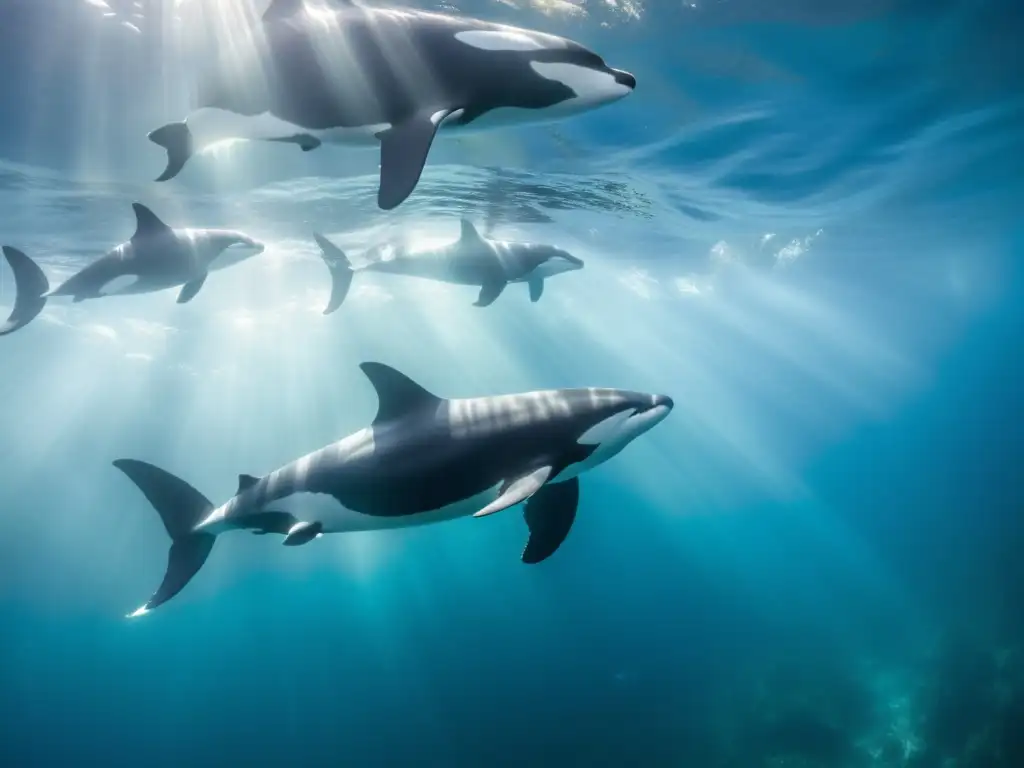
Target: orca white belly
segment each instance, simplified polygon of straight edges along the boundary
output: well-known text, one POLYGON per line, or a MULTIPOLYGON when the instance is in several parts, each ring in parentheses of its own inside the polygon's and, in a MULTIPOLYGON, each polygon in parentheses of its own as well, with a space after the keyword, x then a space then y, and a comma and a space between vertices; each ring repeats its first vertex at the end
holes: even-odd
MULTIPOLYGON (((379 144, 377 134, 390 128, 389 122, 349 127, 339 127, 317 130, 308 129, 275 116, 268 112, 255 115, 244 115, 213 107, 208 107, 193 111, 185 121, 199 150, 227 140, 280 140, 305 135, 314 137, 323 143, 354 146, 375 146, 379 144)), ((499 128, 556 121, 559 116, 543 110, 499 107, 485 113, 467 125, 460 125, 456 122, 464 110, 457 110, 441 122, 438 136, 454 136, 499 128)))
POLYGON ((349 127, 339 127, 320 130, 311 130, 274 116, 269 112, 253 115, 244 115, 217 108, 209 107, 196 110, 187 117, 186 123, 198 147, 204 147, 228 140, 279 140, 305 135, 312 136, 325 143, 356 145, 369 145, 379 143, 376 134, 391 127, 386 123, 349 127))
POLYGON ((276 509, 289 512, 299 520, 305 522, 318 522, 322 524, 324 533, 341 533, 396 529, 437 523, 471 515, 497 498, 500 486, 496 485, 488 491, 437 510, 404 516, 377 516, 367 515, 344 507, 333 497, 325 494, 299 493, 267 505, 269 509, 276 509))
POLYGON ((146 287, 141 276, 134 274, 126 274, 115 277, 103 285, 97 290, 97 294, 103 296, 108 296, 127 295, 138 292, 140 288, 146 287))
POLYGON ((531 109, 515 107, 497 107, 482 114, 467 124, 463 125, 457 122, 464 112, 462 109, 457 110, 443 120, 439 128, 439 136, 456 136, 460 134, 483 132, 507 127, 554 122, 558 120, 559 116, 543 109, 531 109))

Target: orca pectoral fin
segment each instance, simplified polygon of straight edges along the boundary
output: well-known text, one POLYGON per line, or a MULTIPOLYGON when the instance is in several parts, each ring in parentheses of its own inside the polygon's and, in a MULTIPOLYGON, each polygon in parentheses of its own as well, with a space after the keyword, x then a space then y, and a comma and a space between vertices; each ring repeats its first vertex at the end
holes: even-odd
POLYGON ((473 517, 483 517, 508 508, 526 500, 539 491, 551 475, 553 468, 548 464, 510 482, 506 481, 502 488, 499 497, 475 513, 473 517))
POLYGON ((287 535, 292 528, 299 522, 291 513, 277 510, 265 510, 245 516, 242 521, 242 527, 258 535, 264 535, 272 533, 283 535, 287 535))
POLYGON ((542 278, 533 278, 528 282, 530 301, 536 303, 541 298, 544 288, 544 282, 542 278))
POLYGON ((183 304, 188 302, 195 297, 202 287, 208 275, 205 274, 198 278, 185 284, 182 288, 176 300, 178 304, 183 304))
POLYGON ((477 299, 474 303, 474 306, 481 307, 486 307, 493 303, 498 298, 505 288, 507 284, 504 280, 496 280, 484 284, 481 289, 477 299))
POLYGON ((272 138, 267 140, 272 142, 289 143, 296 144, 304 152, 312 151, 320 147, 322 143, 321 140, 309 134, 298 134, 293 136, 278 138, 272 138))
POLYGON ((305 521, 297 523, 288 531, 282 544, 286 546, 298 546, 305 544, 322 535, 323 526, 321 522, 312 522, 305 521))
POLYGON ((529 529, 529 537, 521 557, 522 561, 527 564, 539 563, 551 556, 559 547, 565 539, 575 519, 579 497, 579 482, 577 477, 569 480, 545 486, 528 499, 524 512, 524 518, 529 529))
POLYGON ((168 180, 174 177, 179 173, 195 151, 195 146, 191 132, 185 122, 175 122, 163 126, 149 133, 148 138, 153 142, 163 147, 167 153, 167 164, 165 170, 155 181, 161 182, 168 180))
POLYGON ((378 205, 382 210, 391 210, 403 202, 414 190, 420 178, 431 146, 440 122, 454 110, 447 109, 430 112, 422 112, 377 134, 381 143, 380 174, 378 205))

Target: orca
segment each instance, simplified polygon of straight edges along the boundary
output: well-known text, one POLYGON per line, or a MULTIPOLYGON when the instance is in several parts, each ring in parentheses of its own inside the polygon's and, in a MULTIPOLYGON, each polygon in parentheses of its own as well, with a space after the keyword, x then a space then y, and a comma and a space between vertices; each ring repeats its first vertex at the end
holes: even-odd
POLYGON ((331 533, 384 530, 449 521, 463 516, 484 517, 525 502, 524 517, 530 534, 520 559, 529 565, 543 562, 559 548, 575 520, 579 496, 579 476, 618 454, 627 444, 665 419, 675 405, 669 396, 600 388, 559 389, 464 399, 443 399, 396 370, 376 361, 359 365, 378 395, 378 410, 370 426, 292 461, 263 476, 239 475, 236 494, 218 507, 183 480, 145 461, 119 458, 112 463, 132 480, 158 513, 172 542, 163 581, 147 602, 128 617, 143 615, 176 596, 202 567, 219 535, 232 530, 281 535, 286 546, 302 546, 331 533))
POLYGON ((607 66, 602 57, 570 39, 527 29, 422 10, 364 7, 350 0, 340 0, 328 8, 298 0, 272 0, 249 40, 231 47, 214 66, 202 70, 191 111, 182 122, 173 122, 149 132, 148 139, 167 150, 167 165, 157 182, 175 178, 193 154, 227 139, 292 143, 307 152, 328 144, 380 147, 378 206, 387 211, 401 204, 416 188, 436 133, 454 130, 477 130, 501 125, 545 122, 588 111, 623 98, 636 88, 633 74, 607 66))
POLYGON ((460 285, 476 286, 481 288, 474 306, 485 307, 493 303, 509 283, 527 283, 531 302, 538 302, 543 293, 545 279, 561 273, 583 269, 583 261, 562 249, 551 245, 493 240, 483 237, 468 218, 461 218, 461 237, 455 242, 436 248, 414 253, 403 247, 396 248, 389 254, 384 248, 373 249, 373 259, 356 270, 343 251, 321 234, 313 234, 332 277, 332 293, 324 314, 329 314, 339 308, 347 294, 356 271, 401 275, 460 285))
POLYGON ((264 251, 265 245, 239 231, 215 229, 172 229, 143 204, 135 202, 136 230, 132 237, 73 275, 56 288, 50 289, 48 280, 38 265, 23 252, 10 246, 3 246, 3 252, 13 272, 16 290, 15 305, 7 321, 0 328, 0 335, 8 334, 25 326, 41 312, 49 297, 71 297, 74 303, 109 296, 155 292, 181 286, 176 303, 185 303, 193 299, 203 285, 209 272, 225 268, 264 251))

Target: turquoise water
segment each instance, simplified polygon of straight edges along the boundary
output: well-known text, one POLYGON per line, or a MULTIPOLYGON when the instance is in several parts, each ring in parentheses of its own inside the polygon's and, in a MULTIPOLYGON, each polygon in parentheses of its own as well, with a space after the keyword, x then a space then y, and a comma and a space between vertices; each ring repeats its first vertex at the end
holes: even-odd
MULTIPOLYGON (((95 4, 36 0, 0 6, 0 240, 36 257, 53 284, 133 233, 132 201, 143 201, 174 226, 235 226, 268 243, 267 253, 211 277, 195 301, 177 306, 172 292, 48 307, 32 325, 0 340, 0 758, 6 766, 441 765, 976 767, 1024 765, 1024 627, 1021 623, 1022 409, 1024 102, 1020 12, 1011 2, 719 3, 468 3, 454 11, 571 36, 637 76, 637 91, 621 102, 551 126, 512 128, 435 144, 418 190, 394 212, 377 210, 375 152, 239 145, 193 160, 178 180, 154 185, 164 161, 145 133, 182 112, 185 63, 204 35, 221 40, 241 19, 241 0, 95 4), (462 397, 566 386, 608 386, 671 394, 675 412, 615 458, 582 478, 579 516, 564 546, 540 567, 519 562, 526 531, 519 511, 416 529, 329 537, 297 549, 241 533, 221 537, 205 568, 176 599, 138 621, 123 618, 150 595, 165 568, 167 537, 151 507, 110 462, 128 456, 166 467, 219 503, 235 491, 239 472, 257 475, 367 425, 377 399, 357 365, 386 361, 443 396, 462 397), (584 270, 551 278, 539 303, 513 285, 486 311, 472 306, 475 289, 360 275, 341 311, 323 317, 331 283, 309 233, 320 230, 353 255, 397 236, 424 245, 456 239, 462 214, 496 237, 558 243, 586 261, 584 270)), ((14 302, 10 272, 0 268, 0 315, 14 302)))

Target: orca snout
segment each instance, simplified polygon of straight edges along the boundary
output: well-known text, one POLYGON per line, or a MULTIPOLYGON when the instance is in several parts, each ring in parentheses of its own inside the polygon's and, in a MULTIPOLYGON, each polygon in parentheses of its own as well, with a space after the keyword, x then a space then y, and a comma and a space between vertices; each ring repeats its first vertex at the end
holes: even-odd
POLYGON ((655 394, 650 396, 650 407, 638 413, 636 417, 642 421, 644 432, 665 420, 672 411, 674 407, 674 402, 672 398, 666 395, 655 394))
POLYGON ((247 239, 235 244, 235 247, 228 249, 236 252, 236 258, 247 258, 264 253, 266 246, 263 242, 252 239, 247 239))
POLYGON ((630 73, 623 70, 611 69, 611 71, 617 84, 622 85, 630 89, 631 91, 635 89, 636 85, 636 81, 635 76, 630 73))
POLYGON ((629 395, 629 414, 623 427, 623 434, 631 440, 645 433, 666 419, 674 407, 674 403, 671 396, 637 392, 629 395))
POLYGON ((254 254, 261 254, 265 251, 266 245, 262 242, 254 239, 250 239, 243 242, 241 245, 252 250, 254 254))
POLYGON ((661 407, 666 409, 666 411, 671 411, 674 407, 674 402, 672 398, 666 395, 652 395, 652 407, 656 408, 661 407))

